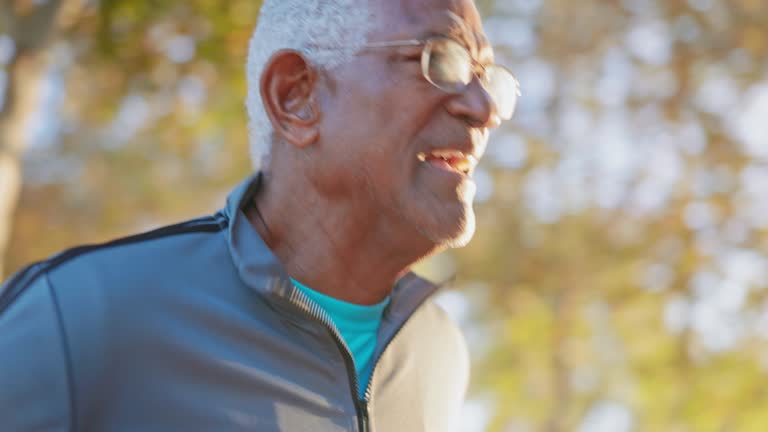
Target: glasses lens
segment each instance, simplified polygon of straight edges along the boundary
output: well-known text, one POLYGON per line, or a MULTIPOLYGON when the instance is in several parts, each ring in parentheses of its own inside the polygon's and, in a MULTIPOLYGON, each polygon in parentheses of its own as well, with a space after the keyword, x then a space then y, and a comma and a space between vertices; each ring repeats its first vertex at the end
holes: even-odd
POLYGON ((491 65, 486 68, 482 82, 484 87, 496 104, 498 114, 503 120, 507 120, 511 119, 516 108, 517 102, 520 92, 518 82, 511 72, 503 67, 495 65, 491 65))
POLYGON ((437 87, 448 92, 459 92, 463 90, 465 86, 471 82, 473 78, 473 74, 471 57, 467 50, 459 43, 450 39, 444 38, 436 38, 431 40, 425 47, 423 62, 424 71, 426 78, 437 87))

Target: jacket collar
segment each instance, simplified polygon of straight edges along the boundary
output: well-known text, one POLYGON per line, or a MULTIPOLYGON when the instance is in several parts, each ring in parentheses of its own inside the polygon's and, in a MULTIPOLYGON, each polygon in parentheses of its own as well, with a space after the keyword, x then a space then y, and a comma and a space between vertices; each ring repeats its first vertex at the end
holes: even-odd
POLYGON ((253 200, 263 181, 263 173, 257 173, 242 181, 229 195, 223 213, 229 221, 227 235, 229 250, 236 268, 241 279, 247 286, 263 294, 275 294, 287 298, 290 294, 292 287, 290 280, 283 267, 256 230, 251 224, 244 212, 245 207, 253 200))
MULTIPOLYGON (((252 201, 264 181, 264 175, 259 172, 242 181, 228 196, 226 206, 222 212, 229 221, 227 235, 228 246, 235 266, 241 279, 247 286, 268 297, 288 299, 295 288, 283 267, 245 215, 244 210, 252 201)), ((390 304, 385 312, 385 316, 390 315, 390 319, 397 321, 406 320, 416 308, 437 290, 438 286, 410 272, 398 281, 393 289, 390 304)))

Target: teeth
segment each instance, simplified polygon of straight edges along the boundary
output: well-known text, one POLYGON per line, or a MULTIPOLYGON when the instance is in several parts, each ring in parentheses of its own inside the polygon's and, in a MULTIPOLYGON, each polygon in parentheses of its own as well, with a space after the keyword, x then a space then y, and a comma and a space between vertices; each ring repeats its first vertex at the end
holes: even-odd
POLYGON ((460 159, 454 166, 455 169, 464 173, 468 172, 470 168, 470 163, 468 159, 460 159))
POLYGON ((461 152, 456 150, 444 149, 438 149, 428 153, 422 152, 417 155, 418 159, 423 162, 428 156, 441 158, 445 160, 449 160, 455 158, 464 159, 471 158, 471 156, 466 156, 461 152))
POLYGON ((429 156, 430 157, 440 158, 450 163, 451 166, 456 170, 467 174, 477 162, 476 157, 464 155, 461 151, 446 149, 438 149, 428 153, 422 152, 417 154, 418 161, 425 162, 429 156))
POLYGON ((464 158, 464 154, 460 151, 447 149, 438 149, 431 152, 431 155, 445 159, 458 158, 464 158))

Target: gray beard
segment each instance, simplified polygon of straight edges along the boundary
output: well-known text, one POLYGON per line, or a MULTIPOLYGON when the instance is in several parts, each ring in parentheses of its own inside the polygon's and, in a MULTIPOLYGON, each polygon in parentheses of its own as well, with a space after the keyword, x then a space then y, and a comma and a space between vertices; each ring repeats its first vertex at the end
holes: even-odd
POLYGON ((460 224, 457 231, 451 234, 447 234, 444 232, 435 232, 435 230, 427 229, 421 227, 417 227, 417 231, 430 241, 438 245, 453 249, 465 247, 470 242, 474 235, 476 230, 476 217, 473 209, 470 207, 465 218, 460 224))

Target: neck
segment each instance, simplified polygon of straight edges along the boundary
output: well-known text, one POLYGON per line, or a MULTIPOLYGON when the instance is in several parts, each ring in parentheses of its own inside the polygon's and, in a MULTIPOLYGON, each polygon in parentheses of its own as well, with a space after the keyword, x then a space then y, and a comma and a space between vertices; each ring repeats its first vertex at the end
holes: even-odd
POLYGON ((247 212, 248 219, 281 262, 290 276, 316 291, 346 302, 365 305, 378 304, 389 295, 397 280, 408 271, 415 262, 437 250, 436 246, 421 236, 399 227, 380 212, 339 197, 327 198, 315 192, 314 188, 299 176, 276 179, 265 175, 262 187, 247 212))

